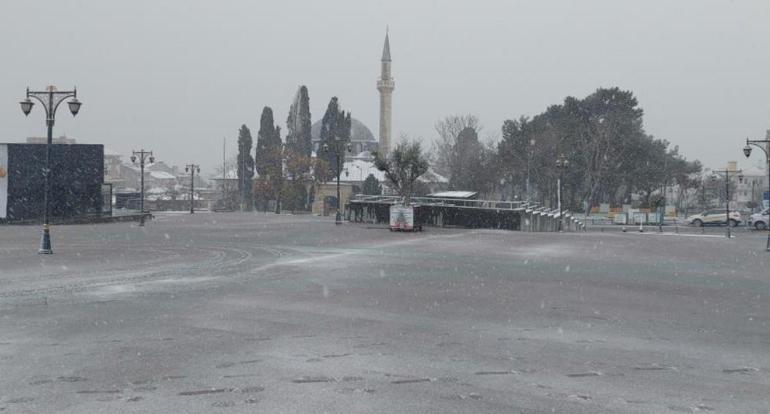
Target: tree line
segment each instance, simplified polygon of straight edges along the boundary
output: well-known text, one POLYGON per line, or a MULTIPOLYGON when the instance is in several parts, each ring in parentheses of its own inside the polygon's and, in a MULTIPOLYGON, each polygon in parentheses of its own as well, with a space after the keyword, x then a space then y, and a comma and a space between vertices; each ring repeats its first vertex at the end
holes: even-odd
MULTIPOLYGON (((640 195, 639 207, 659 207, 664 188, 676 185, 681 195, 702 185, 699 176, 702 169, 699 161, 689 161, 669 142, 646 133, 643 126, 643 111, 632 92, 616 88, 601 88, 581 99, 570 97, 535 116, 504 120, 499 135, 480 139, 479 134, 485 131, 475 115, 448 116, 435 124, 437 136, 432 151, 424 161, 421 146, 413 147, 405 141, 393 153, 375 157, 374 164, 385 173, 388 190, 407 197, 426 191, 415 183, 414 172, 423 174, 430 169, 448 178, 448 189, 477 191, 481 198, 529 201, 551 207, 557 206, 558 180, 562 181, 562 203, 566 209, 580 212, 604 202, 617 206, 631 202, 632 195, 640 195), (559 170, 555 162, 562 154, 568 162, 569 168, 559 170), (417 166, 416 171, 405 171, 400 158, 410 159, 409 168, 417 166)), ((276 209, 306 210, 312 201, 315 184, 328 181, 337 174, 337 151, 322 151, 322 147, 343 148, 351 136, 351 113, 343 110, 337 97, 331 98, 322 119, 321 142, 316 157, 312 157, 311 118, 307 87, 300 86, 287 116, 285 142, 269 106, 263 109, 253 158, 251 132, 245 124, 240 128, 238 140, 238 186, 245 208, 267 208, 268 200, 276 200, 276 209)), ((365 192, 382 192, 383 188, 371 178, 363 185, 365 192)))
POLYGON ((286 123, 285 141, 281 133, 281 127, 276 125, 272 108, 266 105, 262 110, 256 144, 254 144, 251 131, 245 124, 241 126, 238 136, 237 176, 238 180, 238 189, 243 209, 248 210, 256 208, 267 210, 268 203, 274 199, 276 212, 282 209, 293 210, 308 210, 313 200, 315 185, 327 181, 337 174, 337 154, 333 151, 320 151, 325 147, 334 148, 333 144, 341 142, 344 144, 350 141, 352 120, 350 113, 342 110, 337 97, 331 97, 322 121, 319 153, 314 158, 311 131, 312 120, 307 86, 300 86, 290 107, 286 123))
POLYGON ((697 188, 702 167, 699 161, 689 161, 679 153, 678 147, 647 134, 643 127, 643 112, 632 92, 614 88, 601 88, 582 99, 567 97, 562 104, 552 105, 538 115, 503 121, 499 142, 480 141, 478 135, 482 129, 478 118, 472 115, 450 116, 436 123, 437 136, 432 155, 434 169, 449 178, 449 189, 478 191, 484 198, 531 200, 542 205, 556 206, 559 179, 563 176, 562 202, 566 208, 577 211, 604 203, 615 205, 630 203, 632 194, 641 194, 641 207, 653 207, 659 205, 663 188, 676 184, 680 191, 697 188), (557 168, 556 161, 563 153, 570 166, 562 172, 557 168))

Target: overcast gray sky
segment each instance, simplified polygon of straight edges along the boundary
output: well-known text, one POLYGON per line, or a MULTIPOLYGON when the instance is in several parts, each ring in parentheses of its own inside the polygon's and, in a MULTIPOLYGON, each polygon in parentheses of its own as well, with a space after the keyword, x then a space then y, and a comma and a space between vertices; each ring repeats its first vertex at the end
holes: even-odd
POLYGON ((537 114, 569 95, 583 97, 599 87, 617 86, 634 91, 645 111, 646 131, 677 144, 689 159, 700 159, 709 167, 723 166, 728 159, 742 160, 741 149, 744 137, 761 138, 770 127, 770 4, 766 1, 418 1, 414 0, 236 1, 146 0, 118 1, 33 0, 0 3, 0 142, 14 142, 45 134, 43 114, 38 108, 26 119, 17 105, 28 85, 39 90, 52 83, 62 89, 77 85, 84 108, 75 120, 64 110, 58 114, 55 136, 65 133, 84 143, 102 143, 109 149, 127 154, 142 147, 154 150, 157 157, 173 164, 200 163, 208 174, 221 160, 222 137, 228 137, 229 153, 233 153, 239 125, 246 123, 256 137, 262 106, 271 105, 284 132, 286 113, 298 85, 308 85, 314 122, 321 117, 331 95, 377 134, 378 96, 375 85, 386 24, 390 26, 394 78, 393 131, 432 140, 434 121, 449 114, 472 113, 480 116, 486 135, 498 132, 504 119, 537 114))

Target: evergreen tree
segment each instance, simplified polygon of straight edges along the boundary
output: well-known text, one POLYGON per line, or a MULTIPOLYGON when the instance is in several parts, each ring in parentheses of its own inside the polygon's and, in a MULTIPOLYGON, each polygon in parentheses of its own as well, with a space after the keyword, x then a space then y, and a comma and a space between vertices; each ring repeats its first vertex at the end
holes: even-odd
POLYGON ((280 135, 280 127, 274 126, 273 110, 267 106, 263 108, 260 123, 260 128, 258 132, 256 154, 256 169, 257 173, 260 177, 273 176, 281 170, 281 151, 282 143, 280 135))
POLYGON ((254 176, 254 160, 251 155, 252 142, 252 137, 249 129, 244 123, 239 130, 238 143, 237 171, 238 181, 238 188, 242 204, 246 209, 251 209, 252 203, 251 181, 254 176))
POLYGON ((311 116, 309 106, 309 97, 307 87, 303 84, 298 90, 291 106, 287 120, 287 132, 286 143, 289 148, 294 151, 305 156, 311 156, 312 150, 311 125, 311 116))
POLYGON ((369 174, 364 181, 362 191, 364 195, 382 195, 382 187, 379 181, 373 174, 369 174))
POLYGON ((282 180, 283 170, 282 166, 283 148, 280 133, 280 127, 274 125, 273 110, 267 106, 263 108, 260 121, 260 128, 258 132, 255 162, 260 185, 258 186, 259 194, 255 194, 263 204, 263 208, 266 208, 268 200, 274 199, 280 204, 280 191, 282 180))
POLYGON ((545 205, 556 206, 557 192, 557 181, 563 172, 563 203, 570 209, 577 209, 585 205, 592 207, 604 202, 618 205, 630 202, 632 193, 642 195, 644 205, 651 205, 665 187, 676 184, 684 190, 697 187, 697 180, 692 179, 701 171, 701 163, 687 161, 665 140, 657 139, 643 131, 643 112, 632 92, 613 88, 602 88, 582 99, 567 96, 562 104, 549 106, 544 112, 531 118, 522 117, 517 120, 508 120, 503 123, 502 139, 497 148, 497 157, 503 170, 500 175, 508 181, 514 192, 545 205), (561 153, 569 159, 569 168, 562 172, 555 167, 555 161, 561 153))
POLYGON ((326 112, 323 117, 320 135, 321 146, 318 152, 318 157, 326 161, 328 164, 333 176, 337 177, 337 157, 341 155, 340 166, 344 161, 346 149, 345 144, 350 141, 351 130, 352 122, 350 113, 340 110, 337 97, 332 97, 329 103, 326 112), (326 144, 328 151, 322 150, 326 144), (338 149, 340 150, 338 155, 338 149))

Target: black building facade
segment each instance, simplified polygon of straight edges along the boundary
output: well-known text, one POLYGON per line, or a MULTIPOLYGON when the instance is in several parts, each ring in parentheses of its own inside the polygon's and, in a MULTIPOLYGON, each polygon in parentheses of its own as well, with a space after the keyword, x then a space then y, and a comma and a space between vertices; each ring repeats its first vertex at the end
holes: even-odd
MULTIPOLYGON (((104 173, 104 152, 103 145, 74 144, 56 144, 51 146, 51 181, 50 212, 52 218, 62 218, 86 215, 101 215, 103 201, 102 188, 104 173)), ((37 144, 0 144, 0 152, 5 147, 7 161, 6 174, 6 204, 5 221, 35 220, 42 218, 44 206, 44 191, 45 145, 37 144)), ((0 220, 2 220, 2 211, 0 211, 0 220)))

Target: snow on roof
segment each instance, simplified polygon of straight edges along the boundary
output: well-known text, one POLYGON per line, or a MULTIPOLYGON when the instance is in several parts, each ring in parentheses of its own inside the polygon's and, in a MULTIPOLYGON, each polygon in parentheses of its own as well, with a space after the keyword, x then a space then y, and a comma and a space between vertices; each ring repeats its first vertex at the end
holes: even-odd
POLYGON ((449 179, 437 173, 431 168, 423 175, 418 180, 422 182, 437 183, 448 183, 449 179))
POLYGON ((150 171, 150 175, 152 178, 159 179, 175 179, 177 178, 173 175, 164 171, 150 171))
POLYGON ((371 173, 379 181, 381 182, 385 180, 384 172, 377 169, 374 165, 373 161, 362 159, 353 159, 345 161, 343 168, 343 174, 345 178, 345 181, 364 181, 371 173))
POLYGON ((477 194, 476 192, 468 191, 445 191, 429 194, 428 197, 443 198, 457 198, 468 199, 476 196, 477 194))

